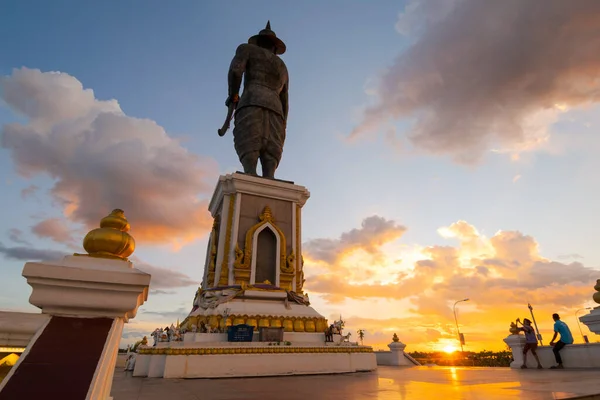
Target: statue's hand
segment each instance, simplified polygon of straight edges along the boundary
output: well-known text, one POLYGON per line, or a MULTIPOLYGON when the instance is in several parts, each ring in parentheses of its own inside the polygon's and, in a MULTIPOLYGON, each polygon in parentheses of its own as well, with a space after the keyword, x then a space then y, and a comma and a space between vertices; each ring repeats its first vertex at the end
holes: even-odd
POLYGON ((235 103, 239 102, 239 96, 240 95, 236 94, 232 96, 230 96, 228 97, 225 102, 226 107, 228 107, 232 104, 230 103, 235 103))

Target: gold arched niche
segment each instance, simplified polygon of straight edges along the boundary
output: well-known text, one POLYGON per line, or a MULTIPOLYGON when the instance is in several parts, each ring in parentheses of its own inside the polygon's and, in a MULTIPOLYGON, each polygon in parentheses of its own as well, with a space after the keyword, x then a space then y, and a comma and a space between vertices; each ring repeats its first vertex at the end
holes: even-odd
MULTIPOLYGON (((260 229, 266 225, 275 230, 275 233, 279 236, 280 256, 280 263, 279 267, 281 272, 288 274, 294 272, 289 270, 289 266, 287 262, 286 245, 286 238, 282 230, 276 225, 270 206, 266 206, 259 217, 259 222, 250 228, 246 233, 243 252, 236 243, 235 249, 234 276, 237 284, 244 282, 249 283, 251 274, 251 269, 253 253, 253 244, 254 234, 260 229)), ((280 286, 282 280, 283 274, 280 274, 280 286)))

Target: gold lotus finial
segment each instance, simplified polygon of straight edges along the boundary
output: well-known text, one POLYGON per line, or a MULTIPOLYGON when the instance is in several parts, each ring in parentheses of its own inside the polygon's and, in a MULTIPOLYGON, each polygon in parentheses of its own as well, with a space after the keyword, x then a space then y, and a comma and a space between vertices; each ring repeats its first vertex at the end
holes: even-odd
POLYGON ((100 221, 100 228, 94 229, 87 234, 83 241, 83 246, 90 256, 104 258, 113 258, 125 260, 135 251, 135 240, 128 232, 130 227, 123 210, 115 209, 107 216, 100 221))

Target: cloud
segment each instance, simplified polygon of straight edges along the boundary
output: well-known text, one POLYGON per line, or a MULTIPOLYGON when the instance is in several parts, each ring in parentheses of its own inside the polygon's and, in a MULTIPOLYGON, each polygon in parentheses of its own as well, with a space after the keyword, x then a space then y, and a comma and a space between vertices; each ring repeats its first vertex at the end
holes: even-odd
POLYGON ((304 251, 311 259, 328 263, 333 263, 343 254, 350 251, 360 249, 372 254, 379 254, 379 248, 382 244, 396 239, 403 235, 407 229, 393 221, 375 215, 365 218, 361 224, 361 228, 355 229, 342 233, 338 239, 314 239, 307 242, 303 245, 304 251))
MULTIPOLYGON (((353 241, 352 248, 372 247, 372 255, 354 264, 341 245, 342 256, 317 258, 308 250, 306 257, 305 271, 307 275, 305 289, 312 298, 338 309, 351 309, 354 314, 349 320, 356 320, 368 315, 381 314, 379 310, 397 310, 394 314, 411 321, 412 333, 401 332, 416 343, 438 349, 456 340, 453 327, 447 335, 437 339, 429 338, 426 324, 438 324, 427 327, 442 332, 440 326, 454 326, 453 305, 457 299, 470 298, 469 302, 460 304, 460 320, 469 327, 467 333, 481 342, 478 346, 498 348, 502 346, 501 339, 508 334, 508 326, 511 320, 526 315, 528 301, 543 315, 549 316, 555 311, 570 316, 574 315, 574 311, 590 300, 599 271, 577 262, 566 263, 546 258, 540 254, 539 245, 533 237, 517 231, 499 231, 489 238, 466 221, 458 221, 437 230, 441 237, 456 242, 452 245, 419 246, 418 250, 404 245, 400 236, 392 242, 381 240, 377 246, 371 242, 369 235, 360 236, 366 245, 353 241), (369 270, 369 274, 361 273, 360 270, 369 270), (491 339, 499 343, 490 345, 491 339)), ((351 329, 369 329, 371 340, 388 340, 392 333, 389 329, 403 330, 402 325, 396 325, 393 318, 352 323, 351 329), (385 323, 392 324, 388 330, 385 323)))
POLYGON ((35 195, 39 189, 40 188, 35 185, 31 185, 21 190, 21 196, 23 200, 27 200, 26 199, 35 195))
POLYGON ((8 236, 11 241, 15 243, 27 245, 31 245, 30 244, 27 240, 23 239, 23 233, 20 229, 16 228, 10 228, 8 232, 8 236))
POLYGON ((476 163, 490 150, 513 154, 538 147, 549 139, 549 126, 556 121, 561 113, 575 107, 597 103, 600 99, 600 3, 594 0, 569 2, 558 0, 549 0, 542 3, 514 0, 488 2, 476 0, 438 1, 413 0, 409 2, 395 27, 411 41, 408 49, 399 55, 381 77, 375 104, 366 108, 362 121, 349 135, 355 138, 386 127, 390 119, 406 119, 411 125, 407 136, 414 146, 434 154, 446 155, 461 163, 476 163))
POLYGON ((56 218, 50 218, 42 221, 38 223, 31 228, 32 232, 37 236, 41 238, 48 238, 58 243, 62 243, 66 244, 75 242, 71 234, 71 229, 65 224, 63 220, 56 218))
POLYGON ((156 316, 161 317, 161 319, 173 320, 174 321, 179 318, 181 322, 189 313, 190 310, 182 307, 175 310, 167 311, 143 311, 143 316, 151 316, 155 317, 156 316))
POLYGON ((96 227, 100 219, 116 208, 124 209, 132 227, 132 232, 138 241, 184 243, 204 235, 210 225, 206 198, 219 171, 215 160, 192 155, 154 121, 126 116, 116 100, 98 100, 91 89, 87 89, 74 77, 64 73, 23 68, 13 70, 12 74, 0 78, 1 99, 15 112, 23 116, 27 122, 3 125, 0 144, 9 152, 19 174, 25 177, 46 175, 55 182, 50 194, 71 222, 82 223, 89 228, 96 227))
MULTIPOLYGON (((130 258, 134 265, 134 267, 149 274, 152 276, 150 285, 153 290, 162 289, 170 289, 191 286, 199 286, 200 283, 194 280, 186 274, 173 270, 154 266, 141 261, 135 257, 130 258)), ((166 291, 162 293, 167 293, 166 291)))
MULTIPOLYGON (((191 286, 199 286, 200 283, 196 281, 187 275, 178 271, 154 266, 144 262, 134 256, 129 259, 134 263, 134 267, 151 275, 151 283, 152 293, 157 294, 172 294, 176 292, 169 290, 161 290, 164 289, 172 289, 191 286)), ((0 254, 3 254, 5 258, 10 259, 26 261, 47 261, 60 260, 69 253, 63 251, 48 249, 38 249, 27 247, 7 247, 0 243, 0 254)))
POLYGON ((576 253, 572 253, 570 254, 558 255, 557 258, 562 260, 567 259, 583 259, 584 257, 576 253))
POLYGON ((171 295, 177 293, 174 291, 167 291, 158 289, 156 290, 150 290, 150 295, 171 295))
POLYGON ((141 340, 145 335, 148 339, 151 333, 145 330, 137 329, 138 330, 130 329, 125 329, 122 334, 122 339, 133 339, 134 341, 141 340))
POLYGON ((4 255, 5 258, 10 259, 26 261, 39 261, 58 260, 63 258, 66 254, 65 252, 47 249, 38 249, 27 247, 7 247, 0 243, 0 253, 4 255))

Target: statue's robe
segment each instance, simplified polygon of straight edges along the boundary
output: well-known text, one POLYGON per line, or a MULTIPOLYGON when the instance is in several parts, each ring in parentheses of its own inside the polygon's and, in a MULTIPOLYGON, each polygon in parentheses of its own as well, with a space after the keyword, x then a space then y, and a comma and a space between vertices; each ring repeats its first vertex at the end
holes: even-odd
POLYGON ((282 105, 281 94, 287 95, 289 81, 287 69, 283 61, 276 55, 261 47, 251 44, 243 44, 238 47, 230 68, 230 73, 239 77, 244 73, 244 88, 235 112, 235 126, 233 131, 235 148, 241 160, 247 153, 254 152, 265 153, 276 160, 278 164, 281 157, 286 134, 287 103, 282 105))

